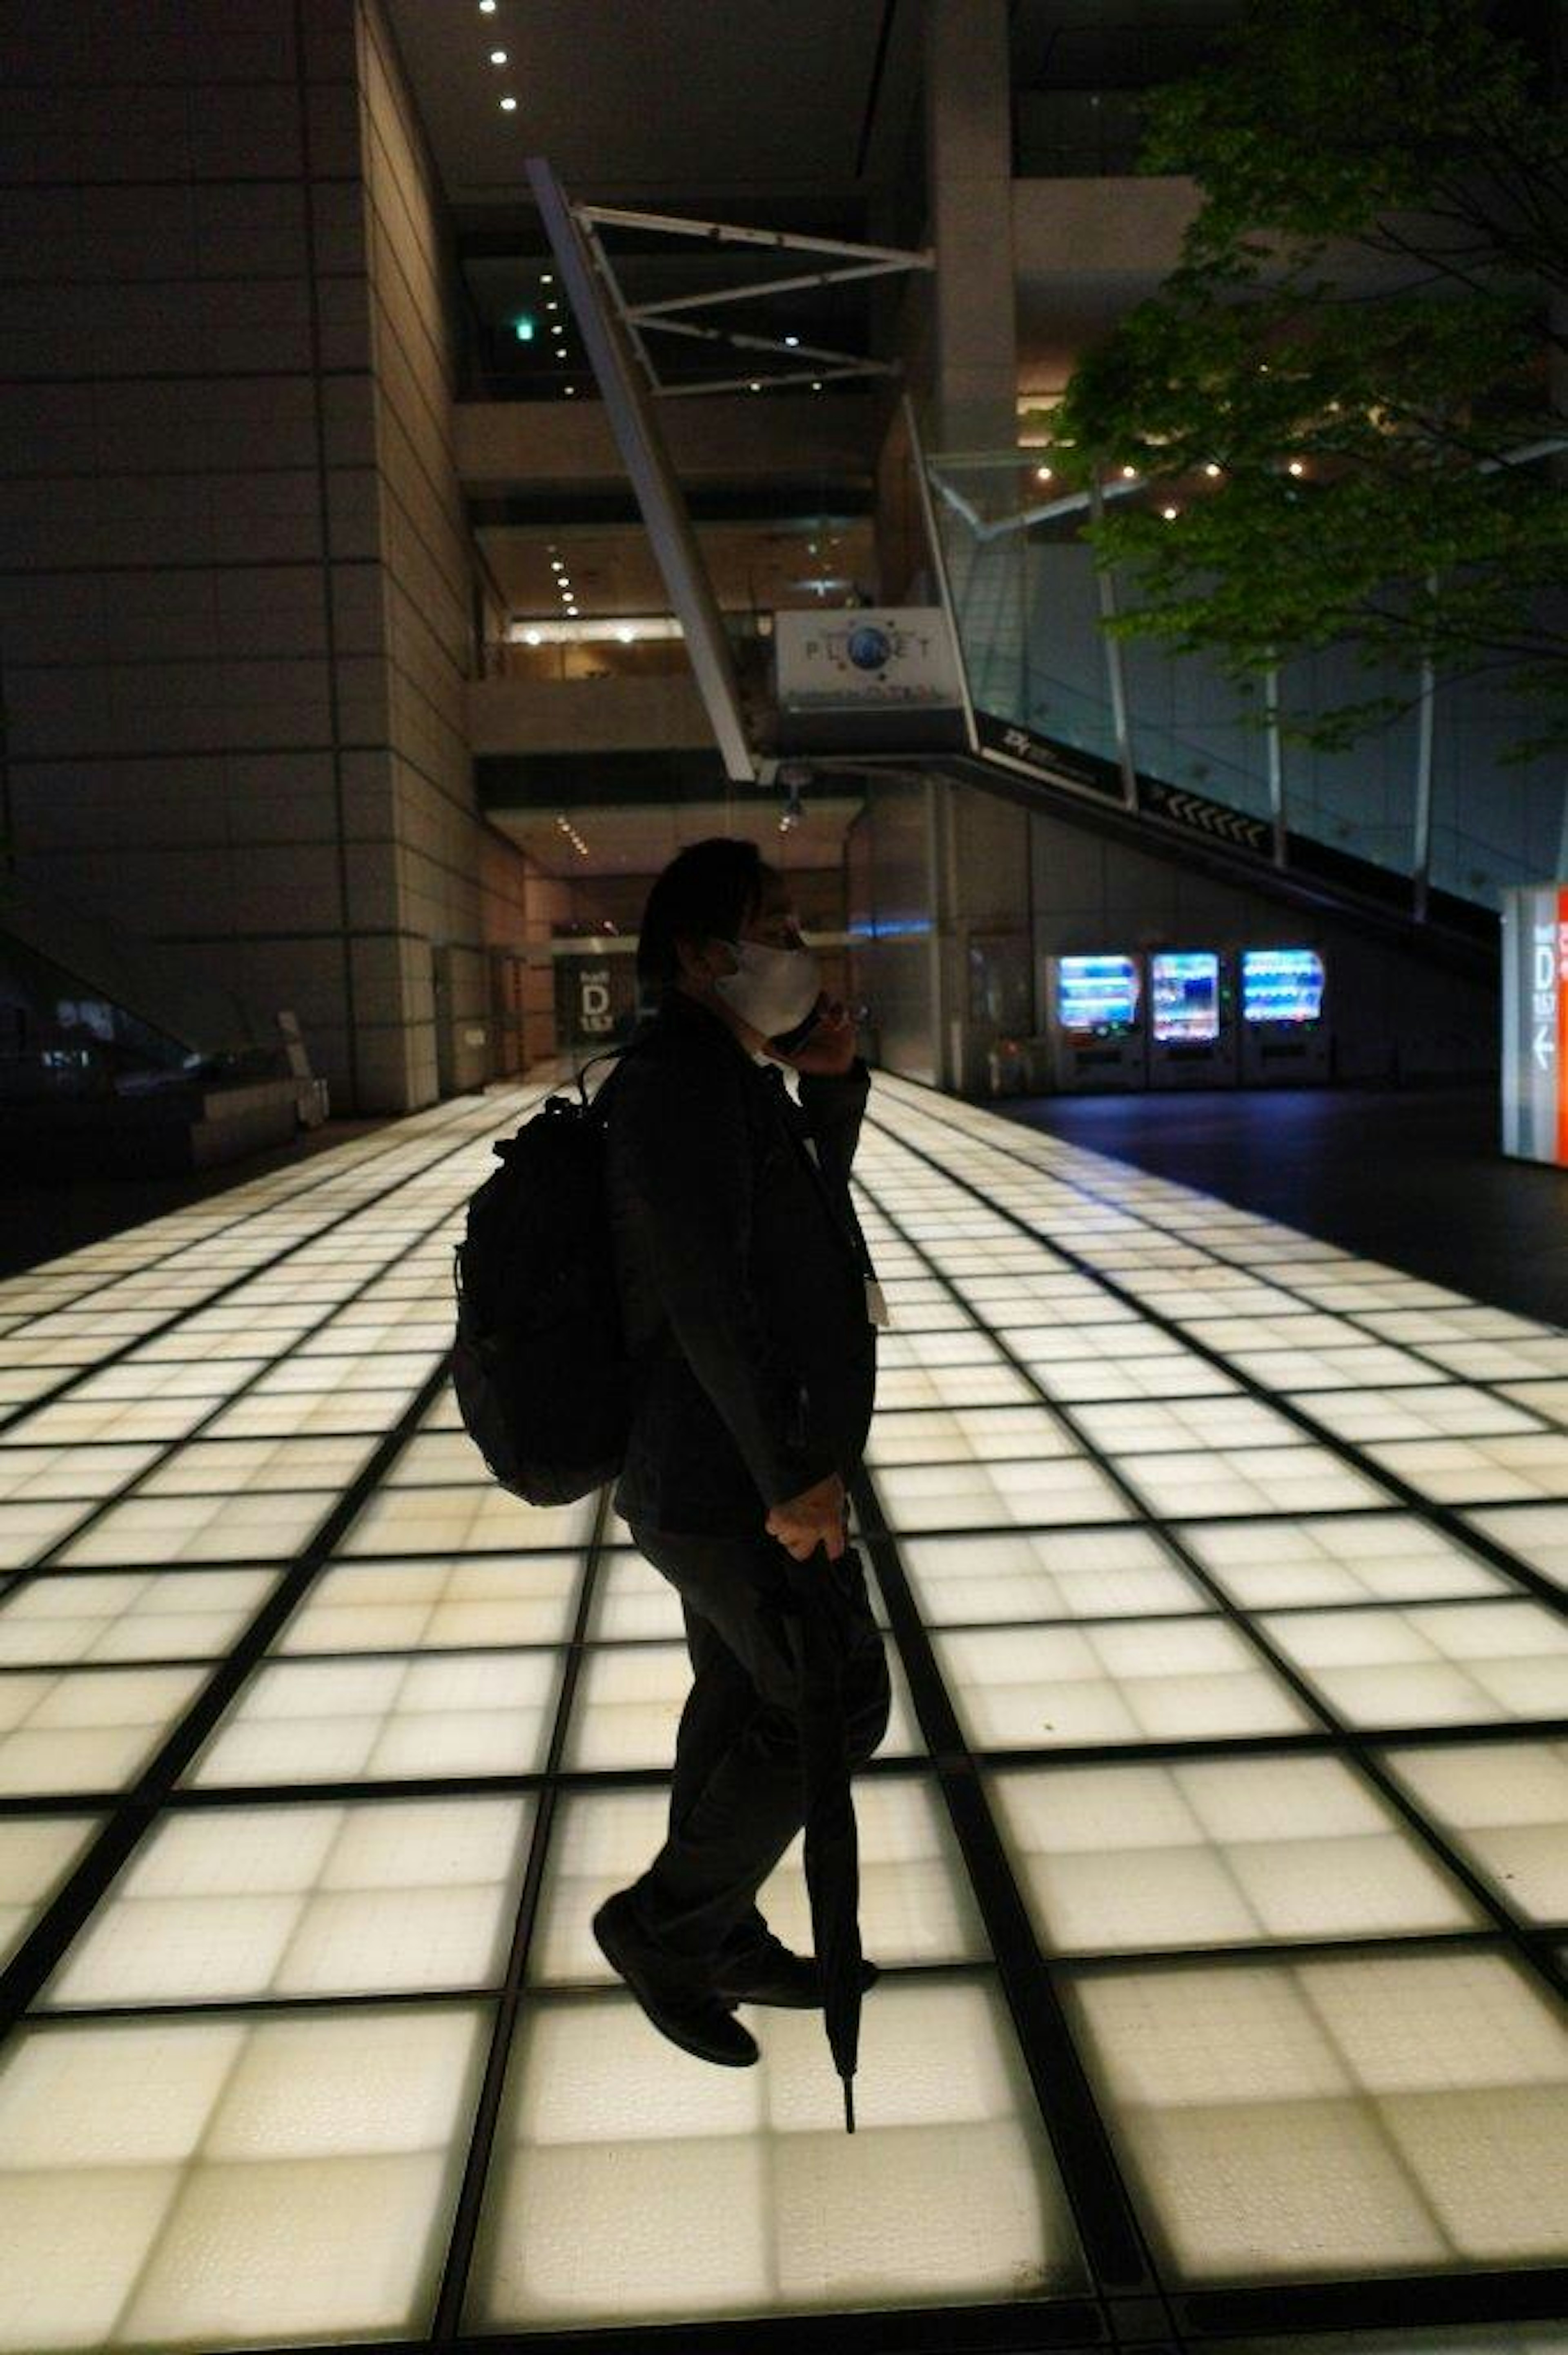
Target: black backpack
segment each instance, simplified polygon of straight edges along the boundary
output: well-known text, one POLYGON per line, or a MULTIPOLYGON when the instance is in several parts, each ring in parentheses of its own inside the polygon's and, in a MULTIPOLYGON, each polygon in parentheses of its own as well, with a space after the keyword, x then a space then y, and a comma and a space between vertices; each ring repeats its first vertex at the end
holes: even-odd
POLYGON ((630 1401, 630 1375, 613 1266, 606 1199, 606 1103, 620 1073, 616 1070, 590 1102, 585 1083, 589 1064, 577 1077, 579 1102, 556 1094, 511 1137, 493 1148, 503 1165, 470 1199, 464 1240, 455 1251, 457 1330, 450 1359, 453 1385, 463 1423, 498 1482, 533 1505, 576 1501, 620 1473, 627 1444, 630 1401))

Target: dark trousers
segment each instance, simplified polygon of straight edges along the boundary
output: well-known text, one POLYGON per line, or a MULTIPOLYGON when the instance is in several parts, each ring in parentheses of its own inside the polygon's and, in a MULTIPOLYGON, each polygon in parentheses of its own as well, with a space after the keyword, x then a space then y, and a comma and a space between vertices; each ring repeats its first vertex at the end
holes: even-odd
MULTIPOLYGON (((788 1557, 777 1541, 759 1529, 755 1538, 675 1534, 639 1527, 632 1531, 640 1551, 681 1593, 694 1680, 679 1725, 666 1843, 631 1891, 638 1915, 652 1936, 704 1977, 725 1956, 742 1954, 766 1934, 756 1894, 803 1824, 804 1807, 797 1725, 798 1670, 785 1615, 788 1557)), ((865 1596, 863 1577, 855 1562, 850 1581, 853 1604, 842 1679, 848 1753, 853 1766, 869 1760, 886 1731, 891 1692, 882 1640, 865 1596)))

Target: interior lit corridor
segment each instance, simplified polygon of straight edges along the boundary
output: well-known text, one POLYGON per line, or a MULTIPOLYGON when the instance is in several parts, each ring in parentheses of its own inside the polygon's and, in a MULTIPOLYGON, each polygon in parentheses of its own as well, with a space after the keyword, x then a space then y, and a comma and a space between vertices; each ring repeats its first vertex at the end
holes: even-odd
MULTIPOLYGON (((893 1312, 858 1521, 895 1657, 893 1727, 859 1785, 864 1942, 885 1973, 865 2007, 853 2140, 816 2018, 753 2012, 765 2059, 747 2073, 708 2069, 659 2040, 599 1960, 588 1915, 655 1848, 686 1668, 677 1605, 601 1500, 530 1510, 487 1482, 445 1387, 452 1248, 466 1199, 538 1089, 461 1098, 5 1283, 0 1310, 0 2349, 429 2342, 797 2314, 800 2347, 897 2348, 896 2309, 1022 2305, 1053 2347, 1299 2344, 1303 2332, 1401 2324, 1400 2344, 1563 2349, 1549 2283, 1568 2254, 1568 2050, 1558 2007, 1568 1945, 1568 1337, 921 1088, 878 1075, 857 1165, 860 1212, 893 1312)), ((797 1858, 764 1899, 782 1937, 810 1944, 797 1858)))

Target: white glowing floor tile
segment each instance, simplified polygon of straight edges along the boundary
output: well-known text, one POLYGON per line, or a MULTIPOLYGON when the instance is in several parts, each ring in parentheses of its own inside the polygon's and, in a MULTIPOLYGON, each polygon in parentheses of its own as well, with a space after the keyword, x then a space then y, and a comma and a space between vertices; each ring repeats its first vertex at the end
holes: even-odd
POLYGON ((463 1988, 495 1983, 503 1973, 535 1806, 531 1796, 330 1806, 283 1806, 182 1812, 164 1818, 90 1918, 45 1990, 44 2007, 118 2006, 463 1988))
POLYGON ((1568 1376, 1568 1337, 1528 1340, 1462 1340, 1422 1343, 1423 1352, 1439 1365, 1466 1380, 1494 1382, 1522 1380, 1535 1376, 1568 1376))
POLYGON ((597 1502, 592 1496, 571 1505, 551 1508, 531 1507, 493 1484, 376 1491, 352 1523, 338 1549, 341 1554, 390 1556, 585 1547, 590 1534, 597 1502))
POLYGON ((1506 1382, 1501 1387, 1502 1396, 1528 1411, 1531 1414, 1561 1427, 1568 1424, 1568 1380, 1539 1380, 1506 1382))
POLYGON ((1568 1919, 1568 1742, 1499 1742, 1392 1748, 1383 1754, 1387 1764, 1429 1817, 1443 1828, 1451 1840, 1511 1910, 1531 1921, 1549 1923, 1568 1919))
POLYGON ((138 1496, 224 1496, 313 1490, 340 1491, 347 1487, 371 1453, 374 1438, 333 1436, 288 1438, 202 1439, 186 1443, 140 1485, 138 1496))
POLYGON ((25 1567, 41 1559, 82 1519, 90 1508, 79 1501, 58 1500, 52 1502, 0 1503, 0 1571, 25 1567))
POLYGON ((1116 1359, 1105 1358, 1053 1359, 1033 1354, 1030 1368, 1048 1395, 1065 1403, 1149 1399, 1166 1400, 1234 1397, 1239 1387, 1230 1376, 1195 1353, 1175 1345, 1169 1349, 1116 1359))
POLYGON ((1478 1439, 1447 1438, 1368 1444, 1366 1451, 1372 1460, 1433 1499, 1448 1503, 1503 1502, 1568 1497, 1568 1432, 1552 1432, 1478 1439))
POLYGON ((1292 1446, 1302 1443, 1306 1436, 1298 1426, 1267 1406, 1245 1397, 1224 1397, 1187 1401, 1146 1401, 1084 1405, 1074 1419, 1093 1444, 1107 1453, 1292 1446))
POLYGON ((1306 1443, 1295 1446, 1118 1455, 1118 1466, 1157 1514, 1170 1518, 1192 1515, 1297 1513, 1379 1506, 1388 1501, 1386 1492, 1325 1449, 1306 1443))
MULTIPOLYGON (((297 1356, 286 1358, 261 1376, 250 1396, 257 1400, 305 1394, 313 1399, 325 1399, 345 1391, 352 1395, 360 1390, 412 1392, 428 1370, 429 1359, 423 1355, 394 1351, 369 1356, 302 1359, 297 1356)), ((389 1400, 376 1419, 382 1423, 392 1421, 397 1410, 389 1400)))
POLYGON ((1539 1433, 1539 1423, 1520 1407, 1468 1385, 1440 1383, 1400 1390, 1392 1395, 1372 1389, 1349 1390, 1333 1394, 1305 1397, 1303 1402, 1319 1420, 1340 1437, 1353 1443, 1423 1440, 1436 1436, 1475 1437, 1489 1434, 1539 1433))
POLYGON ((299 1654, 500 1647, 565 1643, 570 1633, 582 1563, 575 1554, 538 1554, 328 1566, 290 1619, 277 1644, 280 1653, 299 1654))
POLYGON ((1251 1758, 1168 1765, 1014 1769, 994 1774, 989 1783, 1043 1947, 1064 1953, 1112 1953, 1312 1938, 1358 1938, 1477 1927, 1483 1917, 1367 1783, 1338 1760, 1317 1757, 1251 1758))
POLYGON ((1103 1473, 1085 1457, 1042 1463, 897 1466, 878 1470, 875 1482, 889 1527, 900 1530, 1066 1525, 1132 1518, 1131 1509, 1103 1473))
POLYGON ((925 1465, 980 1460, 1046 1459, 1079 1454, 1077 1444, 1045 1407, 1023 1405, 989 1409, 904 1412, 879 1407, 872 1425, 865 1460, 874 1465, 925 1465))
POLYGON ((863 2008, 855 2137, 844 2136, 839 2091, 815 2014, 769 2014, 762 2064, 747 2072, 703 2071, 654 2034, 629 1998, 609 1995, 541 1999, 523 2012, 464 2324, 476 2331, 946 2303, 1073 2289, 1084 2280, 1064 2196, 1002 2005, 987 1979, 934 1977, 879 1986, 863 2008), (723 2214, 723 2232, 671 2232, 670 2214, 723 2214))
POLYGON ((925 1620, 930 1625, 1146 1615, 1205 1611, 1210 1604, 1193 1581, 1152 1534, 1131 1525, 1108 1529, 904 1538, 898 1554, 925 1620))
POLYGON ((79 1816, 0 1818, 0 1966, 9 1960, 82 1854, 98 1828, 98 1818, 79 1816))
POLYGON ((331 1494, 318 1490, 300 1493, 279 1490, 237 1496, 134 1496, 111 1506, 92 1525, 61 1550, 59 1560, 72 1568, 196 1561, 287 1560, 302 1549, 332 1508, 331 1494))
POLYGON ((1379 1390, 1443 1384, 1441 1369, 1393 1347, 1365 1339, 1349 1346, 1314 1349, 1237 1348, 1228 1352, 1231 1364, 1266 1388, 1287 1393, 1375 1388, 1379 1390))
POLYGON ((559 1655, 544 1651, 291 1663, 262 1667, 230 1708, 186 1774, 190 1785, 208 1786, 527 1774, 540 1771, 549 1741, 559 1677, 559 1655))
MULTIPOLYGON (((860 1847, 860 1923, 863 1951, 886 1968, 988 1958, 989 1949, 949 1822, 934 1786, 924 1778, 878 1774, 856 1779, 853 1796, 860 1847)), ((553 1834, 541 1913, 528 1965, 535 1984, 613 1984, 613 1977, 591 1934, 591 1914, 609 1894, 634 1881, 653 1860, 665 1837, 669 1801, 664 1790, 636 1790, 573 1795, 563 1800, 553 1834)), ((813 1938, 799 1837, 763 1887, 758 1902, 772 1931, 797 1952, 810 1953, 813 1938)))
POLYGON ((142 2025, 53 2023, 22 2031, 0 2061, 0 2142, 8 2166, 5 2236, 0 2242, 0 2347, 29 2350, 53 2345, 208 2346, 306 2339, 422 2335, 428 2326, 461 2169, 483 2044, 481 2016, 471 2009, 405 2008, 256 2023, 221 2019, 142 2025))
POLYGON ((991 1363, 951 1368, 895 1367, 879 1363, 876 1394, 878 1411, 892 1412, 981 1407, 1031 1402, 1035 1395, 1024 1376, 999 1360, 991 1363))
POLYGON ((1568 1587, 1568 1505, 1515 1507, 1470 1512, 1464 1517, 1480 1532, 1504 1547, 1517 1558, 1564 1587, 1568 1587))
POLYGON ((684 1638, 684 1625, 680 1595, 666 1579, 632 1549, 616 1549, 601 1553, 596 1573, 596 1589, 591 1608, 588 1640, 597 1643, 623 1643, 652 1640, 679 1641, 684 1638))
POLYGON ((1287 1689, 1235 1630, 1213 1621, 1192 1618, 1068 1628, 1001 1627, 933 1634, 933 1644, 969 1742, 977 1750, 1045 1749, 1090 1744, 1114 1746, 1148 1741, 1217 1739, 1231 1735, 1304 1730, 1311 1721, 1287 1689))
POLYGON ((1181 1536, 1233 1601, 1247 1610, 1379 1601, 1395 1602, 1513 1593, 1503 1576, 1461 1545, 1410 1512, 1390 1512, 1183 1525, 1181 1536))
POLYGON ((35 1446, 7 1444, 0 1446, 0 1502, 79 1500, 84 1505, 125 1487, 157 1457, 157 1446, 112 1444, 35 1446))
POLYGON ((227 1651, 277 1582, 278 1572, 237 1570, 221 1572, 136 1573, 46 1572, 24 1583, 0 1604, 0 1666, 214 1657, 227 1651))
POLYGON ((444 1486, 453 1484, 471 1484, 477 1478, 488 1477, 478 1448, 461 1427, 454 1430, 419 1433, 401 1450, 386 1476, 385 1485, 389 1487, 444 1486))
MULTIPOLYGON (((563 1764, 567 1770, 599 1772, 638 1768, 671 1768, 680 1715, 694 1678, 684 1643, 597 1646, 585 1657, 572 1710, 563 1764)), ((893 1705, 887 1732, 876 1754, 882 1758, 905 1756, 924 1752, 901 1664, 889 1646, 888 1662, 893 1705)))
POLYGON ((1190 2280, 1305 2278, 1520 2261, 1559 2254, 1568 2224, 1561 2116, 1568 2041, 1542 1999, 1502 1957, 1462 1955, 1130 1971, 1082 1979, 1071 1992, 1091 2068, 1102 2089, 1145 2222, 1163 2258, 1190 2280))
POLYGON ((894 1368, 908 1367, 938 1368, 1001 1365, 1003 1361, 991 1337, 974 1329, 968 1328, 933 1334, 885 1332, 879 1342, 879 1365, 894 1368))
POLYGON ((129 1782, 152 1755, 211 1671, 205 1668, 114 1668, 58 1672, 0 1671, 0 1794, 28 1796, 111 1790, 129 1782))
POLYGON ((1339 1612, 1302 1612, 1264 1618, 1266 1633, 1337 1711, 1356 1726, 1486 1722, 1505 1719, 1550 1718, 1568 1714, 1568 1627, 1540 1605, 1525 1600, 1339 1612))

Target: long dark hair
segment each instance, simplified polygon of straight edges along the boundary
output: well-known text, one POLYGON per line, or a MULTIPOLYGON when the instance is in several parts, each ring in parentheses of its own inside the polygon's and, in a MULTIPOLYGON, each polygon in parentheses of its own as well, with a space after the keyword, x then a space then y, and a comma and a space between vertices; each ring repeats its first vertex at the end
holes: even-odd
POLYGON ((643 912, 637 957, 638 976, 645 996, 654 999, 679 981, 681 970, 676 943, 716 938, 733 941, 759 905, 769 872, 755 842, 723 837, 705 839, 683 848, 654 880, 643 912))

